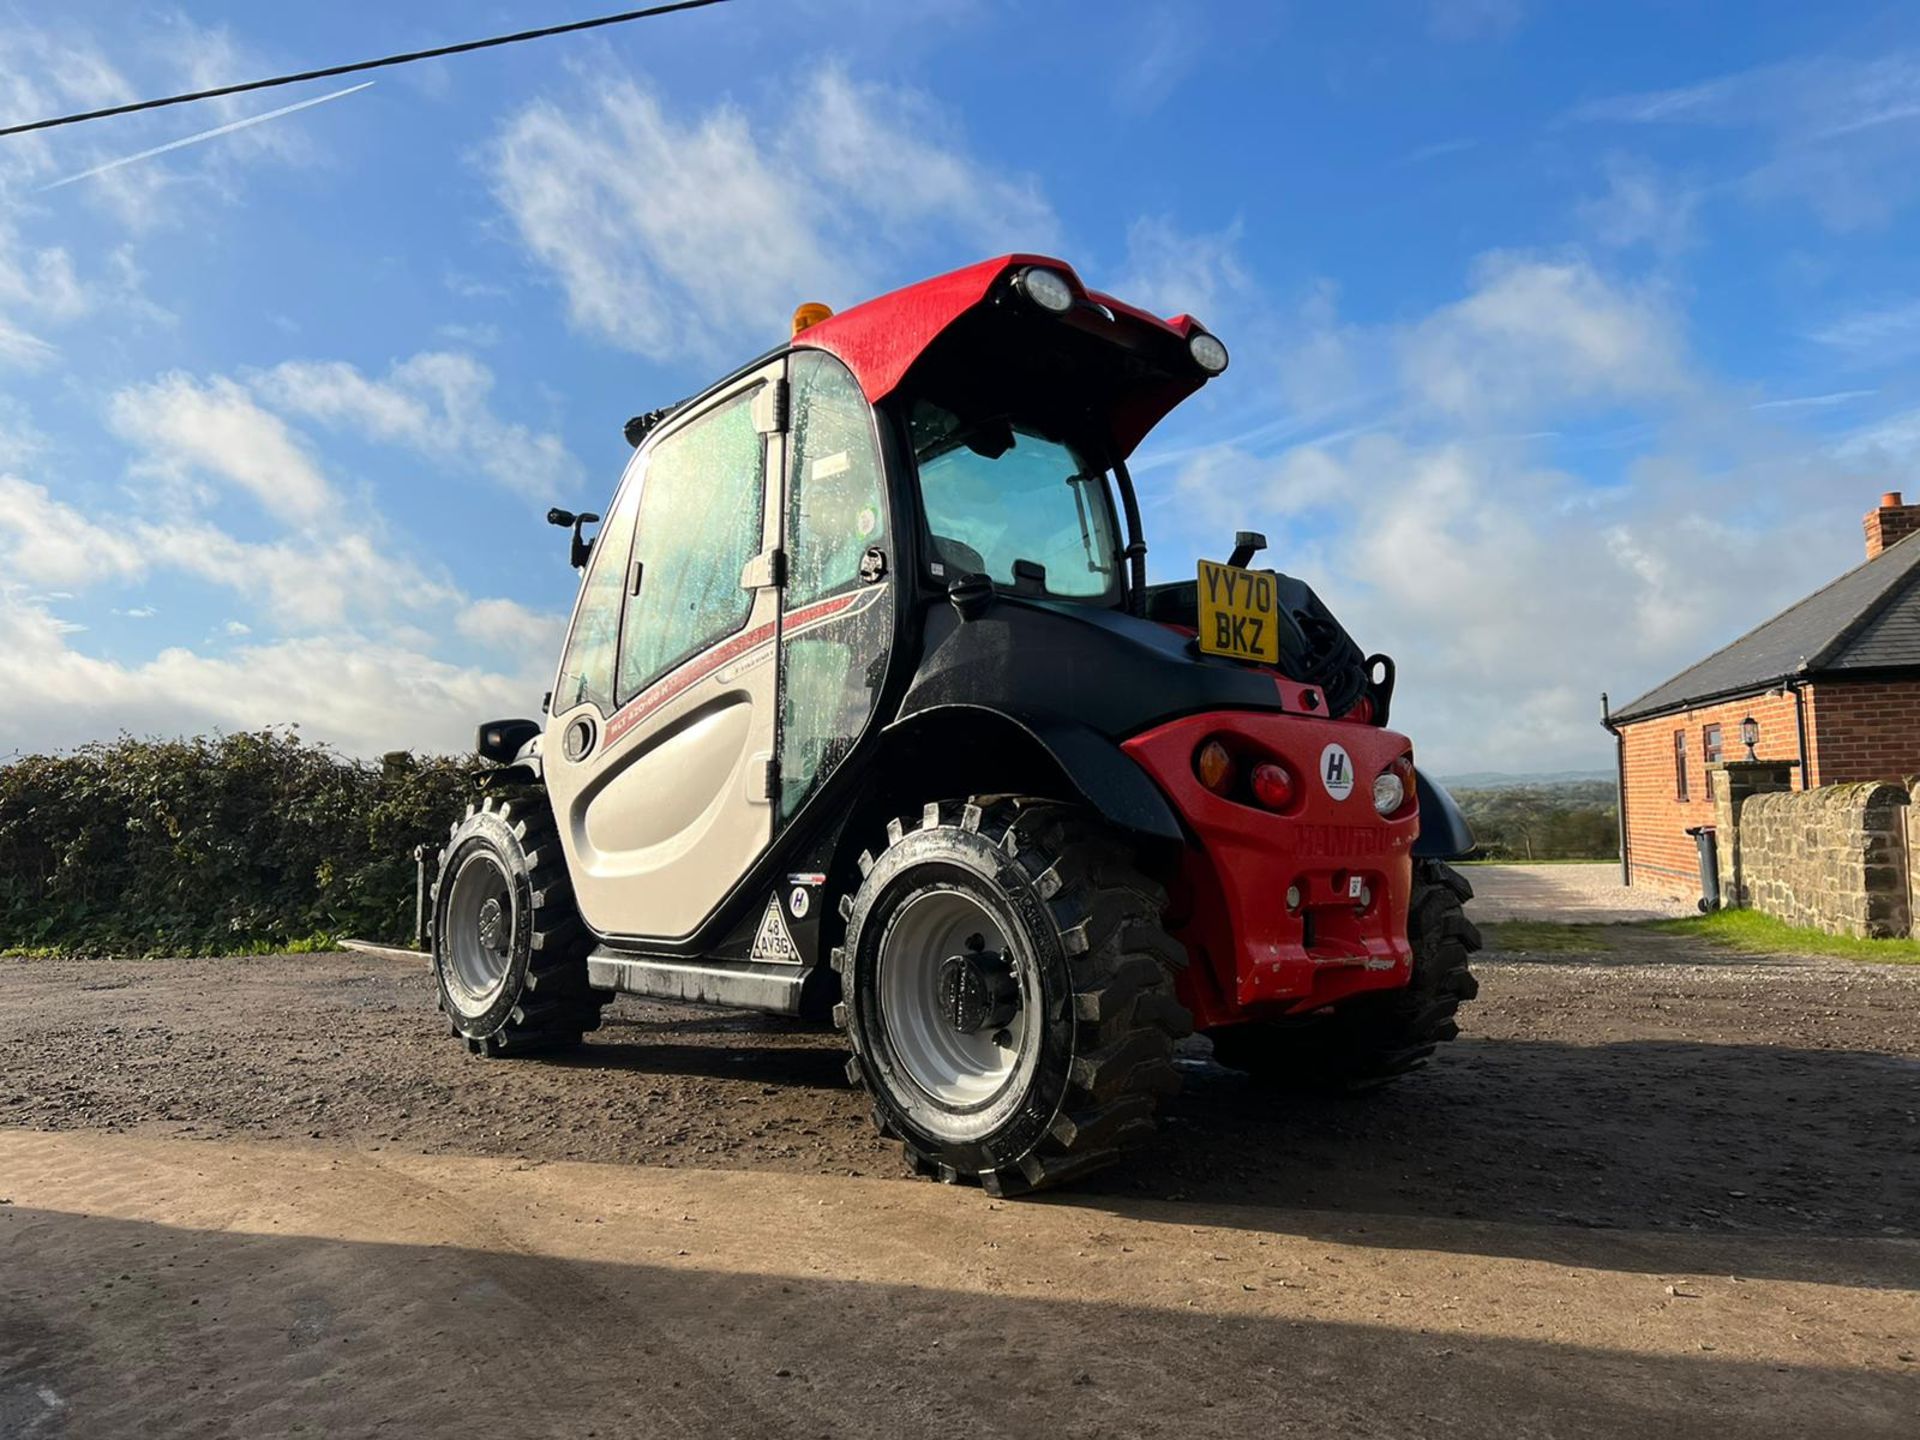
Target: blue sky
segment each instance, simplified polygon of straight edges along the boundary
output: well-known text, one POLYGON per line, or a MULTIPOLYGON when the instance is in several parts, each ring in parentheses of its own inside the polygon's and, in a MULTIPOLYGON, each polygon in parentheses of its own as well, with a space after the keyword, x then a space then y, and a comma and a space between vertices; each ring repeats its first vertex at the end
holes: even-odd
MULTIPOLYGON (((1207 321, 1233 347, 1234 368, 1151 436, 1139 459, 1157 578, 1178 577, 1247 526, 1270 534, 1273 564, 1311 580, 1364 644, 1400 660, 1399 724, 1436 769, 1535 770, 1606 764, 1598 692, 1624 701, 1860 559, 1859 518, 1884 488, 1920 489, 1919 21, 1908 6, 1568 5, 1487 0, 1322 5, 739 0, 701 13, 377 74, 370 88, 60 185, 97 166, 358 83, 344 79, 0 141, 0 755, 111 736, 289 723, 356 752, 465 745, 475 719, 537 708, 575 580, 544 509, 604 501, 626 453, 619 426, 778 341, 798 300, 840 304, 1013 247, 1059 252, 1100 289, 1207 321)), ((140 7, 75 0, 59 9, 0 5, 0 116, 16 119, 594 14, 586 3, 140 7)))

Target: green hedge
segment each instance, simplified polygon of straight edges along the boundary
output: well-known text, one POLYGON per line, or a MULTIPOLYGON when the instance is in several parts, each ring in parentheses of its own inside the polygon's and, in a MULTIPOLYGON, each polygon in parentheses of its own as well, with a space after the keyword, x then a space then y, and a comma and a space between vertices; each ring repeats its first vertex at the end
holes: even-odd
POLYGON ((414 924, 414 846, 440 843, 471 797, 477 760, 392 753, 376 763, 353 761, 280 730, 210 738, 96 743, 64 755, 23 757, 0 767, 0 950, 94 954, 213 954, 309 948, 343 935, 409 944, 414 924))

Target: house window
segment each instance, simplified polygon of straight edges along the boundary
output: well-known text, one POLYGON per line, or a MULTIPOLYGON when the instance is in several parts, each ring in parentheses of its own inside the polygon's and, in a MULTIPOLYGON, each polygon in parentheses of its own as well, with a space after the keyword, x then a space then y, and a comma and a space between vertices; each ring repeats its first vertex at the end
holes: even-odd
POLYGON ((1676 799, 1682 803, 1690 800, 1688 780, 1686 740, 1685 730, 1675 730, 1673 735, 1676 799))
POLYGON ((1714 775, 1711 767, 1722 759, 1722 727, 1718 724, 1710 724, 1702 728, 1702 752, 1703 764, 1707 767, 1706 774, 1707 793, 1710 799, 1713 795, 1714 775))

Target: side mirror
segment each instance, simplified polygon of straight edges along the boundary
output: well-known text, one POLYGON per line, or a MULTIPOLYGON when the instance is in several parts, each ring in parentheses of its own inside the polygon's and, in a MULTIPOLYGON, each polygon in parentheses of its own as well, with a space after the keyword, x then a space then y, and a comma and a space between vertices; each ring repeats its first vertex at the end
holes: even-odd
POLYGON ((576 514, 556 507, 547 512, 547 523, 564 528, 572 527, 572 538, 570 552, 570 565, 577 570, 584 569, 591 554, 593 539, 582 537, 581 530, 582 525, 598 523, 601 517, 597 514, 584 512, 576 514))

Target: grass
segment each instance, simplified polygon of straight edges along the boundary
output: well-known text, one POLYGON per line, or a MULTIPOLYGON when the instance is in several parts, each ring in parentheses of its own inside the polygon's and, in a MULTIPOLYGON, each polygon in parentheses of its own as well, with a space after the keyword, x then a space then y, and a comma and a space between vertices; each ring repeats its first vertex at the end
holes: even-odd
POLYGON ((1520 953, 1592 953, 1610 951, 1614 946, 1598 925, 1524 920, 1485 923, 1479 926, 1487 949, 1520 953))
POLYGON ((1817 955, 1880 963, 1920 964, 1920 942, 1912 939, 1864 939, 1833 935, 1792 925, 1750 909, 1731 909, 1683 919, 1647 922, 1644 928, 1659 933, 1695 939, 1729 950, 1757 954, 1817 955))

